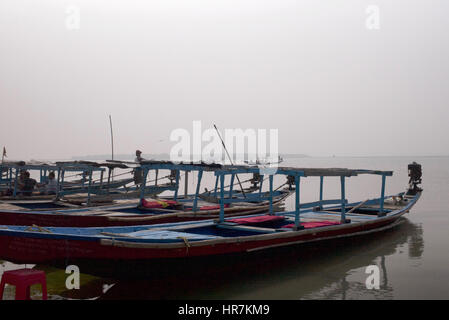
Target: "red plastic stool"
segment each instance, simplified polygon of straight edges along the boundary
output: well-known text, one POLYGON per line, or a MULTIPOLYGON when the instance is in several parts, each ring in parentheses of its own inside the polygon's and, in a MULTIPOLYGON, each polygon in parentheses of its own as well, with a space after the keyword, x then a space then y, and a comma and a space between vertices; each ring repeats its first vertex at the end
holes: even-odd
POLYGON ((4 288, 6 283, 16 286, 15 300, 30 300, 30 286, 34 284, 40 283, 42 287, 42 299, 47 301, 46 275, 44 271, 31 269, 19 269, 17 270, 5 271, 3 274, 0 285, 0 299, 3 299, 3 294, 4 288))

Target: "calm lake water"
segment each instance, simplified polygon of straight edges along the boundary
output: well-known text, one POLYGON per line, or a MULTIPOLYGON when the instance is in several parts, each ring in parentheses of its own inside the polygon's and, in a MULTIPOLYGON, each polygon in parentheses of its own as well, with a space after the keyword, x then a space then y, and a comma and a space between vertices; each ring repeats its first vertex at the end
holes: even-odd
MULTIPOLYGON (((67 275, 61 270, 45 266, 36 266, 47 271, 50 297, 56 299, 66 298, 85 299, 250 299, 449 299, 449 157, 369 157, 365 158, 345 157, 329 158, 306 158, 286 159, 283 165, 292 165, 302 167, 339 167, 367 169, 394 170, 393 176, 387 178, 387 195, 405 190, 408 180, 406 166, 414 160, 423 166, 423 195, 420 200, 397 228, 373 235, 304 246, 287 247, 249 256, 242 256, 229 260, 210 261, 192 266, 175 266, 173 270, 143 277, 128 279, 101 278, 82 273, 80 290, 66 290, 64 284, 67 275), (368 265, 377 265, 380 270, 380 288, 368 290, 365 284, 368 275, 365 271, 368 265)), ((363 200, 380 196, 381 178, 377 176, 360 176, 347 179, 347 193, 348 201, 363 200)), ((319 183, 318 178, 304 178, 301 183, 301 201, 312 201, 318 199, 319 183)), ((340 198, 339 179, 329 178, 325 181, 325 199, 340 198)), ((18 267, 3 261, 0 266, 3 270, 18 267)), ((286 207, 293 209, 293 197, 287 200, 286 207)), ((205 178, 204 186, 213 184, 210 178, 205 178)), ((8 298, 12 298, 12 289, 6 292, 8 298)), ((285 181, 279 180, 277 186, 285 181)), ((195 181, 190 177, 192 186, 195 181)))

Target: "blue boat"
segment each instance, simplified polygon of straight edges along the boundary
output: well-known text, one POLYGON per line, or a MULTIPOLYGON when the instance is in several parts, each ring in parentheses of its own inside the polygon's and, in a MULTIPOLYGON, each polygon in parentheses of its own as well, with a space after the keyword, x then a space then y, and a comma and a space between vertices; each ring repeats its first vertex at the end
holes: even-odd
MULTIPOLYGON (((150 224, 210 219, 217 218, 220 212, 218 193, 218 180, 216 179, 215 188, 209 191, 201 192, 202 175, 208 172, 213 173, 218 170, 231 170, 229 166, 202 164, 179 164, 163 161, 147 161, 138 165, 142 175, 137 191, 133 191, 134 199, 127 199, 101 205, 97 201, 96 206, 89 206, 90 193, 87 194, 87 201, 81 198, 75 207, 73 198, 60 200, 61 196, 65 195, 65 190, 58 191, 56 195, 56 201, 51 202, 45 201, 11 200, 6 204, 0 204, 0 224, 15 225, 26 225, 80 227, 133 225, 150 224), (156 177, 153 184, 147 186, 147 179, 151 170, 157 176, 160 171, 168 171, 169 183, 161 184, 156 177), (194 194, 187 194, 187 178, 189 173, 198 175, 194 194), (180 175, 184 170, 186 186, 184 195, 179 195, 180 183, 180 175), (166 191, 173 192, 171 196, 156 197, 156 195, 166 191), (83 206, 84 201, 88 206, 83 206)), ((234 190, 234 179, 237 175, 231 175, 229 186, 223 186, 228 196, 236 202, 226 204, 224 210, 227 216, 260 213, 269 210, 270 203, 262 190, 264 178, 253 178, 247 181, 253 183, 249 189, 234 190)), ((279 188, 270 194, 276 210, 281 210, 282 201, 292 194, 293 190, 279 188)), ((62 184, 59 177, 63 180, 64 168, 62 174, 58 174, 58 185, 62 184)), ((84 171, 88 167, 82 167, 84 171)))
MULTIPOLYGON (((88 228, 67 228, 32 226, 0 226, 0 258, 19 263, 50 263, 96 261, 113 263, 131 261, 150 261, 154 260, 216 256, 251 252, 292 245, 300 245, 305 243, 364 235, 382 231, 397 226, 402 216, 411 210, 422 194, 421 184, 421 166, 415 163, 409 166, 410 181, 407 191, 385 196, 386 177, 391 176, 391 171, 340 169, 317 169, 281 167, 275 173, 292 177, 295 185, 295 210, 290 212, 275 212, 273 206, 273 175, 269 175, 268 212, 260 214, 225 218, 224 211, 225 204, 238 202, 243 200, 226 195, 224 188, 219 190, 220 213, 218 219, 201 221, 122 227, 88 228), (380 197, 349 203, 346 198, 345 187, 346 179, 363 174, 373 174, 381 177, 380 197), (318 201, 309 203, 300 203, 300 179, 306 179, 310 177, 320 177, 320 197, 318 201), (324 177, 339 177, 341 184, 341 199, 322 199, 324 177)), ((219 179, 220 185, 224 187, 224 176, 255 172, 259 168, 251 167, 234 168, 218 169, 213 172, 219 179)))

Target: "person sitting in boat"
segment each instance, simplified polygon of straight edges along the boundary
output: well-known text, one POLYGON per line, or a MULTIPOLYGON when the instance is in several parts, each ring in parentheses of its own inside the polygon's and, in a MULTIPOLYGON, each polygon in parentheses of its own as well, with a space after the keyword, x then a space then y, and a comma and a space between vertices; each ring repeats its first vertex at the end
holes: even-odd
MULTIPOLYGON (((136 186, 140 185, 143 181, 143 172, 141 168, 135 168, 134 171, 134 181, 136 186)), ((135 154, 136 154, 135 162, 140 163, 145 159, 141 157, 142 152, 140 150, 136 150, 135 154)))
POLYGON ((41 184, 38 184, 38 187, 42 188, 41 194, 53 195, 56 194, 57 190, 57 183, 55 179, 55 173, 52 171, 51 171, 48 176, 48 178, 46 182, 41 184))
MULTIPOLYGON (((25 170, 21 169, 23 170, 20 170, 19 175, 17 180, 17 184, 19 189, 20 190, 20 186, 24 183, 25 175, 25 170)), ((12 196, 14 192, 14 188, 7 188, 6 190, 2 190, 0 193, 1 196, 12 196)), ((20 194, 20 192, 19 190, 18 194, 20 194)))
POLYGON ((27 196, 31 195, 37 183, 35 179, 30 178, 30 174, 27 170, 23 172, 23 177, 20 178, 18 182, 19 192, 19 194, 27 196))

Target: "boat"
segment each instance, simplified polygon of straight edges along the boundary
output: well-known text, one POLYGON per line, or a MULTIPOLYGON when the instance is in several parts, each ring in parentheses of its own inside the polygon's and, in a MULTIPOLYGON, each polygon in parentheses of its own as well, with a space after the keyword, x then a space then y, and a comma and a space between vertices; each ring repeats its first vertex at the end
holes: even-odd
MULTIPOLYGON (((410 185, 406 191, 388 196, 385 195, 386 176, 393 176, 391 171, 334 168, 296 168, 286 167, 278 168, 276 174, 293 177, 295 185, 295 210, 290 212, 275 212, 273 206, 273 198, 268 195, 269 211, 261 214, 233 217, 224 217, 224 204, 237 202, 242 200, 225 196, 224 187, 220 191, 220 211, 219 218, 214 220, 122 227, 88 228, 72 228, 28 226, 0 226, 0 258, 17 263, 92 263, 145 262, 163 259, 210 257, 232 254, 252 252, 339 238, 359 236, 382 231, 397 226, 401 217, 412 209, 422 195, 421 180, 421 165, 414 163, 409 166, 410 185), (345 181, 350 177, 354 177, 363 174, 381 175, 381 188, 380 197, 348 203, 345 193, 345 181), (300 204, 300 179, 306 179, 310 177, 320 177, 320 197, 318 201, 305 204, 300 204), (323 183, 325 177, 339 177, 341 184, 341 199, 323 199, 323 183)), ((251 167, 215 170, 215 175, 219 178, 222 188, 226 175, 257 172, 258 168, 251 167)), ((270 195, 273 191, 273 175, 269 175, 270 195)))
MULTIPOLYGON (((55 162, 57 163, 31 161, 31 162, 18 161, 16 162, 5 162, 0 165, 0 170, 2 174, 0 178, 0 188, 1 192, 0 199, 3 203, 14 202, 18 200, 22 202, 32 203, 34 201, 40 201, 41 205, 46 200, 50 203, 60 199, 64 197, 68 200, 79 197, 79 194, 85 194, 88 203, 93 205, 97 202, 104 202, 92 196, 95 195, 109 195, 119 193, 121 188, 135 181, 132 177, 111 180, 111 174, 114 169, 132 169, 132 167, 122 164, 103 163, 87 161, 55 162), (55 192, 52 194, 47 194, 41 187, 37 187, 23 195, 18 188, 18 182, 20 179, 20 173, 25 171, 32 172, 36 172, 39 176, 37 185, 43 185, 49 180, 47 175, 51 172, 55 173, 55 192), (75 180, 67 180, 66 173, 70 173, 72 177, 82 177, 81 179, 75 180), (105 170, 108 169, 108 177, 107 182, 103 179, 105 170), (93 175, 99 173, 100 178, 94 179, 93 175)), ((125 191, 129 191, 128 187, 125 191)), ((63 206, 62 202, 59 206, 63 206)))
MULTIPOLYGON (((220 209, 217 198, 219 188, 215 183, 215 189, 201 193, 200 189, 203 172, 214 172, 218 170, 229 170, 230 167, 214 164, 177 164, 165 161, 147 161, 139 166, 143 175, 142 182, 135 194, 136 199, 125 199, 112 204, 106 204, 94 206, 77 206, 67 207, 67 201, 59 208, 61 201, 56 201, 53 208, 48 209, 48 203, 40 205, 35 201, 31 204, 18 201, 0 204, 0 224, 8 225, 80 227, 145 225, 149 224, 172 223, 184 221, 205 220, 219 217, 220 209), (184 196, 179 195, 179 180, 181 171, 185 171, 186 183, 189 172, 197 172, 198 176, 195 193, 188 195, 186 187, 184 196), (150 171, 158 172, 162 170, 168 170, 170 182, 166 184, 159 184, 156 179, 155 183, 147 187, 147 178, 150 171), (158 197, 154 196, 165 191, 172 191, 175 195, 158 197), (150 195, 150 200, 146 197, 150 195)), ((252 179, 247 180, 252 182, 252 187, 237 191, 233 189, 235 179, 231 177, 231 184, 223 188, 229 196, 239 203, 235 204, 227 203, 223 209, 226 216, 231 216, 266 212, 270 206, 269 200, 263 198, 264 192, 262 192, 263 178, 256 182, 252 179)), ((272 201, 276 211, 282 211, 282 202, 293 193, 293 189, 285 188, 280 190, 274 190, 272 194, 272 201)), ((74 204, 73 199, 69 203, 74 204)))

